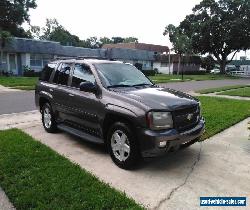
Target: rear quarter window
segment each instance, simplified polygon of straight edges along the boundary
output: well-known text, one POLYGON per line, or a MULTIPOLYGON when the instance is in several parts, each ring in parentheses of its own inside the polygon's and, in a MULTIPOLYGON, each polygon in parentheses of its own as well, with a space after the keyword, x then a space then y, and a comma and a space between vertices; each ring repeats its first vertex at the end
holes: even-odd
POLYGON ((48 82, 52 73, 54 70, 56 66, 56 64, 47 64, 43 69, 41 73, 41 75, 39 79, 40 81, 44 81, 48 82))

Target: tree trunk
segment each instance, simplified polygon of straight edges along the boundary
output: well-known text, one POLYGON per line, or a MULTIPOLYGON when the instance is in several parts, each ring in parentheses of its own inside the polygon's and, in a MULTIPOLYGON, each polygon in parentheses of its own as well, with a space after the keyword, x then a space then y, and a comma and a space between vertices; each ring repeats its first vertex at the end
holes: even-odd
POLYGON ((0 76, 3 72, 3 49, 1 49, 0 56, 0 76))
POLYGON ((221 60, 220 65, 220 73, 222 74, 226 74, 226 65, 227 63, 226 58, 225 60, 221 60))
POLYGON ((180 69, 181 59, 181 55, 179 54, 178 68, 177 75, 179 75, 180 69))

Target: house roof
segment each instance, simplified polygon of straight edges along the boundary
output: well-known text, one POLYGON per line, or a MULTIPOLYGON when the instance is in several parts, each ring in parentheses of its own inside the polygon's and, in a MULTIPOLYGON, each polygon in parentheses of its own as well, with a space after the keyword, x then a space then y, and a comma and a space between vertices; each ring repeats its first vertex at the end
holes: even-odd
POLYGON ((239 66, 244 65, 250 65, 250 60, 233 60, 228 64, 231 65, 239 66))
POLYGON ((72 56, 70 57, 78 56, 82 56, 107 57, 113 59, 136 60, 143 60, 154 61, 154 52, 144 50, 134 49, 94 49, 77 47, 69 46, 62 46, 59 42, 35 40, 35 39, 18 38, 14 38, 11 42, 7 44, 4 50, 8 52, 25 53, 45 54, 49 54, 63 56, 72 56))
POLYGON ((131 49, 145 50, 148 51, 156 52, 161 53, 170 51, 168 50, 170 49, 166 46, 150 44, 140 43, 119 43, 115 44, 104 44, 102 48, 107 49, 114 48, 131 49))

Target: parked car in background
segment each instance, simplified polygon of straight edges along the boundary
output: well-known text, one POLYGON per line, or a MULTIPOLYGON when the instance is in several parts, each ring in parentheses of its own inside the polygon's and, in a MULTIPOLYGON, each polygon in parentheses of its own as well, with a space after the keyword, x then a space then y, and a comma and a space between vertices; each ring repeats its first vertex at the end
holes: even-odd
POLYGON ((220 73, 220 69, 214 68, 216 69, 213 69, 209 72, 212 74, 219 74, 220 73))
POLYGON ((181 92, 166 88, 161 88, 152 83, 144 74, 132 65, 117 61, 90 59, 70 59, 51 62, 43 69, 40 79, 36 86, 35 95, 36 104, 42 115, 42 122, 44 127, 47 132, 54 132, 58 129, 65 131, 89 141, 96 143, 101 143, 106 145, 110 153, 112 159, 119 167, 127 169, 132 167, 139 161, 141 157, 152 157, 157 156, 186 147, 198 141, 204 130, 205 126, 205 122, 201 114, 200 102, 191 96, 181 92))

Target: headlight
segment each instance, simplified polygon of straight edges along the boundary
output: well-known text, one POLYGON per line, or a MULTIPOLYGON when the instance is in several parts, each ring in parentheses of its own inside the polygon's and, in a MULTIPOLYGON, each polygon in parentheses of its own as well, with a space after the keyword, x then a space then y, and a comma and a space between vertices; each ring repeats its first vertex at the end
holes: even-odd
POLYGON ((153 112, 149 112, 147 116, 148 124, 150 128, 150 129, 155 130, 160 130, 164 129, 173 128, 173 123, 172 114, 169 112, 163 112, 151 111, 153 112))

